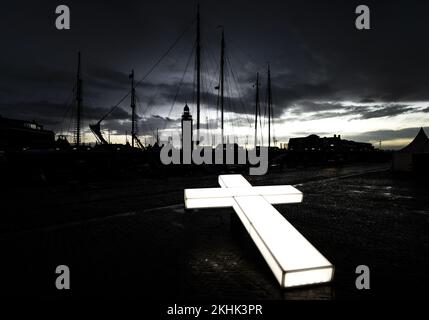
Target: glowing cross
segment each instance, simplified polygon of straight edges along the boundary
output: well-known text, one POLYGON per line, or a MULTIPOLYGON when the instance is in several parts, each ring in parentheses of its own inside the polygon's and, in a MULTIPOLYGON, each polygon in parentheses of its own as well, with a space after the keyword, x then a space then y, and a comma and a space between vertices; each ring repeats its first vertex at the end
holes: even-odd
POLYGON ((302 193, 292 186, 288 185, 254 187, 241 175, 219 175, 219 183, 222 188, 186 189, 184 195, 186 209, 201 208, 233 207, 238 216, 282 287, 284 288, 329 282, 333 279, 334 266, 271 205, 273 204, 302 202, 302 193))

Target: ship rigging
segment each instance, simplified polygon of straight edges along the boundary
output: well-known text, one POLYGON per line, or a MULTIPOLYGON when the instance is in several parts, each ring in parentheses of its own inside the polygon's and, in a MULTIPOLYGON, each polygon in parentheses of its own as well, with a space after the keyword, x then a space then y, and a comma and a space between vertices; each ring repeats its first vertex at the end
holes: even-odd
MULTIPOLYGON (((199 6, 197 6, 197 13, 195 18, 174 41, 138 82, 133 69, 129 75, 130 83, 130 90, 96 122, 89 125, 90 131, 94 134, 97 144, 103 146, 110 146, 110 130, 108 141, 104 137, 102 127, 103 122, 107 119, 129 98, 129 106, 131 110, 131 128, 130 133, 131 141, 130 146, 133 148, 146 149, 146 140, 142 143, 139 136, 139 120, 148 118, 148 113, 153 106, 148 103, 146 109, 139 116, 137 112, 137 104, 138 100, 137 87, 144 86, 143 81, 147 79, 170 54, 186 35, 195 27, 195 40, 188 58, 180 81, 177 86, 176 92, 166 119, 170 118, 179 99, 193 102, 196 109, 196 144, 205 143, 214 147, 217 143, 223 145, 232 139, 235 144, 239 142, 238 134, 239 128, 247 128, 241 143, 247 147, 250 131, 254 129, 254 147, 265 144, 263 131, 268 130, 267 144, 269 148, 276 143, 273 127, 273 103, 271 83, 271 70, 268 64, 267 73, 266 99, 262 104, 260 100, 260 76, 257 72, 256 82, 254 86, 256 95, 255 102, 254 125, 252 125, 250 106, 251 101, 245 101, 238 74, 232 66, 231 52, 227 49, 224 26, 217 26, 221 30, 220 39, 220 60, 213 59, 214 53, 209 51, 209 47, 202 36, 201 19, 199 6), (183 92, 186 76, 193 56, 195 62, 194 75, 194 92, 192 96, 183 92), (204 127, 200 121, 203 116, 206 122, 204 127), (264 106, 264 115, 260 112, 264 106), (214 77, 217 73, 219 78, 214 77), (202 135, 202 131, 206 132, 202 135)), ((82 114, 84 107, 82 89, 83 85, 81 65, 81 55, 79 51, 76 82, 75 86, 76 118, 73 131, 74 143, 78 149, 82 143, 82 114)), ((161 144, 159 133, 160 128, 156 128, 156 133, 152 134, 157 145, 161 144)), ((165 131, 168 124, 166 120, 160 134, 165 131)), ((152 128, 145 132, 155 132, 152 128)), ((172 135, 167 138, 172 141, 172 135)))

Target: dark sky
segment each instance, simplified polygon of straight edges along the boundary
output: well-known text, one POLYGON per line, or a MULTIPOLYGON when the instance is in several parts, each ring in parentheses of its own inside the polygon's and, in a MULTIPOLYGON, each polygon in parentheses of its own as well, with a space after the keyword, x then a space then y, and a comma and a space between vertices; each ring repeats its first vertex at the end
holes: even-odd
MULTIPOLYGON (((204 121, 216 111, 216 89, 218 73, 220 24, 225 28, 228 58, 231 66, 228 70, 228 96, 227 110, 237 114, 226 117, 229 125, 249 127, 252 118, 255 74, 260 71, 263 84, 261 95, 265 95, 266 65, 269 60, 272 68, 276 129, 281 140, 307 133, 312 125, 312 133, 329 134, 338 133, 364 141, 406 139, 414 135, 417 127, 426 125, 429 118, 429 45, 427 37, 429 29, 429 3, 422 1, 231 1, 201 1, 203 52, 204 121), (371 30, 359 31, 355 28, 355 7, 360 4, 367 4, 371 11, 371 30), (300 122, 307 123, 298 131, 300 122)), ((81 50, 84 87, 85 120, 88 124, 99 119, 129 91, 128 73, 134 68, 137 80, 142 77, 185 29, 191 24, 195 16, 195 1, 45 1, 18 1, 0 4, 1 51, 0 58, 0 115, 38 121, 57 132, 66 131, 72 124, 72 92, 75 79, 77 52, 81 50), (71 12, 71 30, 58 31, 55 27, 55 7, 61 4, 69 5, 71 12)), ((174 128, 183 105, 188 102, 194 112, 194 62, 191 54, 195 36, 194 24, 165 59, 138 87, 140 123, 140 134, 149 134, 156 128, 174 128), (182 84, 178 87, 189 58, 189 64, 182 84)), ((130 99, 126 99, 102 125, 121 135, 129 129, 130 99)), ((217 122, 211 118, 211 128, 217 122)))

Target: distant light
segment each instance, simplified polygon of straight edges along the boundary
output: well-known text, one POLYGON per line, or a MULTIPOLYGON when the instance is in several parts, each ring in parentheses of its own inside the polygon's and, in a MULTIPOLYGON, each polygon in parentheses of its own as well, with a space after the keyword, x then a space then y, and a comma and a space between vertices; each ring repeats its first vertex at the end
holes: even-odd
POLYGON ((294 187, 287 185, 276 186, 254 187, 241 175, 219 175, 219 183, 222 188, 195 189, 185 189, 185 208, 201 208, 228 207, 232 206, 274 274, 280 285, 284 288, 329 282, 333 279, 334 266, 280 214, 271 204, 302 202, 302 193, 294 187))

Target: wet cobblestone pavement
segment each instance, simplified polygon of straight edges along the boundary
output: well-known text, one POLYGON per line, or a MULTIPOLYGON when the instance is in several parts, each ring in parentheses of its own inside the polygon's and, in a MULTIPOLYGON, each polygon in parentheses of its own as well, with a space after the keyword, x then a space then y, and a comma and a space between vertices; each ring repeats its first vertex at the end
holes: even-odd
POLYGON ((281 290, 270 270, 237 220, 232 209, 214 209, 185 212, 183 208, 183 187, 217 186, 217 176, 195 177, 183 180, 172 178, 168 182, 158 181, 125 183, 115 186, 90 186, 84 191, 79 191, 80 201, 74 202, 56 188, 54 200, 45 202, 51 191, 39 191, 39 200, 32 213, 23 203, 5 213, 8 217, 20 214, 22 230, 16 230, 17 221, 10 219, 3 225, 0 246, 3 257, 1 267, 1 295, 33 294, 56 297, 64 295, 143 296, 156 299, 335 299, 401 297, 407 298, 422 297, 429 282, 428 270, 429 264, 429 187, 410 178, 395 177, 381 165, 366 170, 370 173, 357 175, 363 168, 356 167, 296 170, 271 174, 265 177, 250 177, 253 185, 281 184, 294 183, 304 194, 304 203, 275 206, 314 246, 336 266, 335 279, 332 284, 291 290, 281 290), (69 265, 71 273, 71 291, 61 292, 55 289, 55 267, 61 264, 69 265), (362 264, 368 265, 371 271, 371 290, 358 291, 355 286, 355 267, 362 264), (31 214, 42 215, 35 224, 25 223, 31 214))

